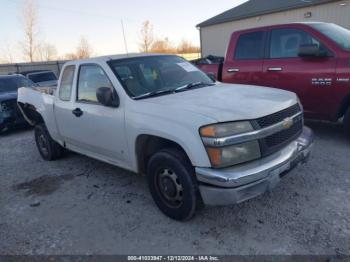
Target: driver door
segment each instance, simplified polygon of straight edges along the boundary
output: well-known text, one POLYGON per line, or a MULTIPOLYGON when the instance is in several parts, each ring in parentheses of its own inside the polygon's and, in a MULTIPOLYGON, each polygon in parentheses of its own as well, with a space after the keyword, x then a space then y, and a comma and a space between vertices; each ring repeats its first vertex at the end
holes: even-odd
POLYGON ((324 57, 298 57, 299 49, 301 45, 310 44, 316 44, 322 48, 328 49, 323 44, 309 33, 299 28, 281 28, 271 30, 270 35, 270 39, 268 55, 263 64, 263 75, 262 84, 265 86, 283 89, 294 92, 298 95, 303 105, 306 116, 314 118, 323 117, 328 114, 329 109, 323 105, 329 104, 328 100, 332 100, 335 81, 336 58, 331 55, 324 57))
POLYGON ((78 152, 119 165, 123 165, 128 158, 127 153, 128 153, 125 134, 124 109, 121 104, 118 108, 108 107, 104 106, 98 102, 96 95, 96 90, 101 87, 114 88, 108 76, 102 68, 102 67, 96 64, 81 64, 76 79, 76 83, 75 94, 72 98, 72 106, 70 109, 69 116, 60 120, 59 126, 64 126, 63 132, 67 146, 78 152), (64 120, 66 124, 62 123, 64 120))

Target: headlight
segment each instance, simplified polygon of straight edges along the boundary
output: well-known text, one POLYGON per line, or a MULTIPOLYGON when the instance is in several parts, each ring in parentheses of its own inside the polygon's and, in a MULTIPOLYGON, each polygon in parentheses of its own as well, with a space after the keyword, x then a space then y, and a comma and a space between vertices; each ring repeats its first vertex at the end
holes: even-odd
POLYGON ((211 137, 222 138, 220 137, 230 136, 238 134, 247 132, 252 131, 254 130, 250 123, 251 122, 245 121, 241 122, 237 122, 225 123, 207 126, 203 127, 200 129, 200 133, 202 137, 211 137))
MULTIPOLYGON (((213 167, 217 168, 221 168, 235 165, 257 159, 261 157, 261 154, 259 144, 257 140, 253 140, 255 141, 251 141, 239 144, 232 145, 220 147, 213 147, 207 146, 206 149, 210 160, 213 167)), ((238 122, 226 123, 208 126, 206 126, 200 129, 200 133, 202 137, 216 138, 220 138, 239 134, 249 132, 254 130, 249 121, 244 121, 242 122, 238 122)))
POLYGON ((207 152, 210 160, 213 167, 217 168, 221 168, 231 166, 245 162, 257 159, 261 157, 260 149, 258 141, 252 141, 236 145, 228 146, 220 148, 207 148, 207 152))

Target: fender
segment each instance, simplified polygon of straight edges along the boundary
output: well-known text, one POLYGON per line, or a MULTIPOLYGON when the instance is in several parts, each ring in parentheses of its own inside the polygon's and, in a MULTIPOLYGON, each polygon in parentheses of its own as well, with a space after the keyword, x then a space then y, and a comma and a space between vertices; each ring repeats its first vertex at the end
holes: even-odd
POLYGON ((336 121, 342 117, 343 117, 346 111, 350 106, 350 93, 348 93, 343 99, 339 106, 336 114, 334 118, 335 118, 334 120, 336 121))

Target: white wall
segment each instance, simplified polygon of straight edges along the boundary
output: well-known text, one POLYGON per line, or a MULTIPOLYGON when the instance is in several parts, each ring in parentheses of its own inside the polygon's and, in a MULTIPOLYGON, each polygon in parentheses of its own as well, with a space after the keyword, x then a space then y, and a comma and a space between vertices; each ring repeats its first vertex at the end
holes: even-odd
POLYGON ((201 41, 202 55, 206 56, 210 54, 220 56, 224 56, 231 35, 234 31, 262 26, 292 22, 311 21, 318 21, 335 23, 344 27, 350 28, 350 0, 344 0, 317 6, 297 9, 283 12, 270 14, 259 17, 250 18, 216 25, 201 28, 201 41), (304 18, 304 14, 308 12, 312 12, 312 18, 304 18), (347 5, 340 5, 345 4, 347 5))

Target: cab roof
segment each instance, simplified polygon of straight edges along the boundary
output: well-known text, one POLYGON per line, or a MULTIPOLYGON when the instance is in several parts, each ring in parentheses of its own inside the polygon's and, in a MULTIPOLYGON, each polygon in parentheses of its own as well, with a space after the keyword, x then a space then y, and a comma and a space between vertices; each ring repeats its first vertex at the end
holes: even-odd
POLYGON ((73 60, 66 63, 66 65, 70 65, 78 63, 87 63, 100 62, 104 62, 112 60, 124 59, 131 58, 142 57, 161 56, 176 56, 172 54, 158 54, 154 53, 150 54, 144 53, 131 53, 129 54, 123 54, 111 55, 96 57, 89 58, 85 59, 73 60))

